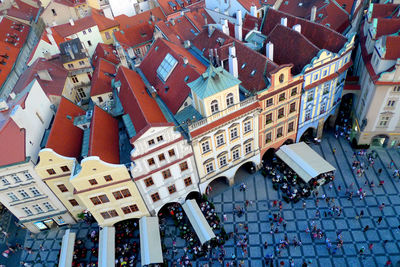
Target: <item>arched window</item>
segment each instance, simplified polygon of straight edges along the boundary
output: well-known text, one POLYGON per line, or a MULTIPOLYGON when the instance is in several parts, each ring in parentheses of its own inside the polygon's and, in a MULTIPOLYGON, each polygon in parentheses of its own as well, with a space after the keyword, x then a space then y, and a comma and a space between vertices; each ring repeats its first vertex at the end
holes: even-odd
POLYGON ((213 100, 211 103, 211 112, 214 113, 218 112, 219 111, 218 102, 217 100, 213 100))
POLYGON ((229 93, 226 98, 226 102, 227 106, 228 107, 232 106, 234 103, 234 95, 231 93, 229 93))

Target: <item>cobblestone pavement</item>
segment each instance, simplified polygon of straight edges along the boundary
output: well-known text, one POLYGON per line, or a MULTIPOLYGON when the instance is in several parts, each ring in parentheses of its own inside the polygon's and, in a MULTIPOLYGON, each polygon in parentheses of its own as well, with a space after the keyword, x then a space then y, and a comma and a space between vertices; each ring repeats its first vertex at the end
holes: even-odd
MULTIPOLYGON (((346 266, 357 267, 384 266, 389 258, 394 264, 400 260, 400 232, 396 229, 400 222, 400 182, 391 179, 393 170, 387 168, 390 161, 394 160, 396 168, 400 168, 400 155, 399 151, 388 149, 374 149, 379 153, 373 168, 366 170, 365 177, 358 178, 352 171, 353 151, 348 143, 343 139, 336 139, 331 135, 325 135, 322 144, 312 147, 337 169, 334 183, 335 187, 331 189, 326 185, 320 188, 320 195, 325 194, 336 199, 336 203, 343 208, 343 214, 338 218, 326 217, 323 214, 327 206, 324 200, 319 202, 320 218, 314 219, 317 208, 313 196, 306 199, 306 210, 302 206, 302 201, 295 204, 283 202, 282 216, 287 222, 286 232, 281 226, 279 233, 270 235, 270 223, 267 218, 270 212, 277 213, 278 209, 271 207, 271 202, 276 199, 280 199, 280 192, 274 190, 270 179, 262 177, 259 173, 249 175, 244 181, 248 188, 244 193, 239 191, 239 185, 229 188, 212 199, 221 218, 224 213, 228 218, 224 225, 227 232, 233 231, 235 225, 247 223, 249 231, 249 251, 248 256, 242 257, 241 248, 236 248, 234 239, 229 240, 225 246, 227 260, 224 264, 230 261, 233 252, 237 257, 237 263, 243 260, 246 266, 265 266, 262 259, 265 254, 271 254, 276 244, 287 234, 290 241, 295 237, 303 242, 303 247, 291 247, 283 251, 279 261, 284 260, 285 266, 289 266, 289 257, 295 260, 295 266, 301 266, 303 260, 312 259, 312 266, 318 266, 322 267, 337 266, 342 267, 346 266), (305 230, 310 224, 314 220, 332 242, 336 241, 336 230, 343 230, 342 234, 344 242, 343 249, 338 250, 335 256, 329 253, 325 244, 325 240, 312 240, 305 230), (345 188, 354 182, 354 191, 361 187, 368 192, 365 200, 359 200, 356 195, 351 201, 345 197, 345 188), (233 215, 233 210, 236 205, 244 206, 245 199, 255 202, 241 218, 233 215), (364 184, 365 178, 379 185, 378 172, 379 167, 383 169, 381 177, 385 182, 382 187, 375 186, 372 193, 364 184), (357 251, 365 246, 365 257, 360 257, 357 251), (364 216, 358 220, 354 216, 364 209, 364 216), (265 240, 270 244, 266 251, 263 246, 265 240), (374 244, 372 252, 367 248, 370 243, 374 244), (382 212, 378 207, 383 202, 385 207, 382 212), (384 216, 381 224, 377 223, 379 216, 384 216), (362 231, 366 225, 371 226, 367 232, 362 231), (336 189, 340 184, 342 188, 340 192, 336 189), (387 244, 383 247, 383 240, 388 240, 387 244), (334 156, 332 152, 333 148, 337 149, 334 156)), ((28 234, 24 245, 33 248, 33 254, 28 255, 24 251, 21 259, 32 263, 35 262, 40 244, 44 244, 46 250, 41 253, 42 263, 38 263, 33 266, 54 266, 58 255, 64 228, 43 232, 32 238, 28 234)), ((77 237, 84 238, 91 228, 83 222, 72 227, 73 231, 77 232, 77 237)), ((167 231, 170 235, 164 240, 168 248, 172 247, 172 236, 176 234, 176 229, 171 222, 167 222, 167 231)), ((177 245, 179 252, 176 258, 182 255, 182 249, 185 245, 184 241, 178 238, 177 245)), ((193 266, 202 266, 207 260, 199 260, 193 266)), ((221 266, 216 260, 211 266, 221 266)), ((170 260, 170 255, 164 255, 170 260)), ((238 233, 244 233, 243 229, 238 233)))

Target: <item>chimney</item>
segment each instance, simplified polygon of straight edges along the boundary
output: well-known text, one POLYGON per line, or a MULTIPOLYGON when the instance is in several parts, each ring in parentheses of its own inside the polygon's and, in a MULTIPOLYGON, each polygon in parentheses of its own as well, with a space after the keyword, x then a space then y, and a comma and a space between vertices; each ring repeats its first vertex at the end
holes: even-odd
POLYGON ((299 24, 297 24, 292 27, 293 29, 294 30, 298 32, 299 33, 301 33, 301 25, 299 24))
POLYGON ((68 53, 72 60, 76 59, 75 58, 75 56, 69 43, 66 47, 66 52, 68 53))
POLYGON ((238 61, 236 55, 236 49, 234 45, 233 45, 229 47, 229 72, 236 78, 238 78, 238 61))
POLYGON ((51 76, 47 69, 43 69, 45 70, 39 70, 38 69, 37 74, 41 80, 48 81, 52 81, 52 80, 51 76))
POLYGON ((310 21, 314 22, 316 18, 317 7, 315 6, 313 6, 311 10, 311 12, 310 21))
POLYGON ((4 99, 0 99, 0 111, 5 111, 9 109, 9 107, 7 103, 4 99))
POLYGON ((9 96, 11 99, 15 99, 16 98, 16 94, 13 92, 12 91, 9 95, 9 96))
POLYGON ((187 65, 188 63, 188 58, 187 57, 183 57, 183 61, 184 65, 187 65))
POLYGON ((219 56, 217 52, 217 51, 216 47, 214 50, 215 56, 215 61, 217 66, 220 66, 219 56))
POLYGON ((69 20, 70 25, 73 26, 75 25, 74 21, 71 17, 69 20))
POLYGON ((175 23, 174 19, 171 19, 170 22, 171 25, 175 25, 175 23))
POLYGON ((57 47, 58 47, 58 46, 52 34, 53 33, 49 33, 48 31, 47 36, 52 46, 57 47))
POLYGON ((241 12, 239 9, 236 14, 236 18, 235 31, 235 38, 240 41, 242 41, 242 17, 241 12))
POLYGON ((229 33, 228 20, 226 19, 221 19, 219 27, 222 32, 227 35, 229 35, 229 33))
POLYGON ((191 47, 191 43, 190 40, 185 40, 184 43, 184 48, 186 48, 187 49, 191 47))
POLYGON ((207 16, 204 16, 204 24, 207 25, 208 25, 208 21, 207 16))
POLYGON ((273 55, 274 47, 273 43, 269 42, 266 45, 266 56, 269 60, 273 61, 273 55))
POLYGON ((150 18, 152 22, 155 22, 156 18, 155 20, 155 17, 151 11, 150 13, 150 18))
POLYGON ((254 17, 257 17, 257 9, 255 5, 252 5, 250 8, 250 15, 254 17))
POLYGON ((51 59, 52 56, 51 53, 50 54, 47 50, 44 54, 44 58, 47 60, 51 59))
POLYGON ((286 28, 287 26, 287 18, 285 17, 283 18, 281 18, 281 25, 285 26, 286 28))
POLYGON ((46 31, 48 34, 52 34, 52 29, 50 27, 46 27, 46 31))

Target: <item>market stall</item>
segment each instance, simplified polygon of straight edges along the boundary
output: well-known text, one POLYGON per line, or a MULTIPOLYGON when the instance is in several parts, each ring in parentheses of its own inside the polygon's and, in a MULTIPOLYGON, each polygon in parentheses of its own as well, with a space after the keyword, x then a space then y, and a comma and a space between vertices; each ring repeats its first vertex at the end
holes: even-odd
POLYGON ((147 266, 151 264, 156 264, 163 263, 163 258, 161 244, 160 232, 159 225, 159 221, 158 217, 143 217, 139 220, 140 238, 141 262, 141 266, 147 266))

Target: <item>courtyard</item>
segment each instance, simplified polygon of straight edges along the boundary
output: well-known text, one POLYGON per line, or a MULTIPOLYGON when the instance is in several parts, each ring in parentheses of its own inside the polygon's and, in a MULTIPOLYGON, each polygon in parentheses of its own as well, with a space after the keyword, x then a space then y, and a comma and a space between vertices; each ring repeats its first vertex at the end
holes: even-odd
MULTIPOLYGON (((223 266, 234 261, 237 266, 244 263, 244 266, 265 266, 264 255, 273 253, 286 234, 290 245, 281 251, 281 257, 273 257, 273 266, 279 266, 282 260, 285 266, 290 266, 289 259, 294 260, 294 266, 301 266, 304 261, 312 260, 311 266, 383 266, 390 259, 393 267, 400 259, 400 233, 398 229, 400 209, 400 183, 397 178, 392 178, 393 170, 400 167, 400 154, 398 150, 376 148, 377 155, 374 166, 365 170, 364 176, 358 177, 352 169, 352 161, 357 160, 362 161, 363 156, 353 157, 353 151, 349 143, 343 138, 336 139, 333 134, 325 134, 321 145, 311 145, 313 149, 321 155, 337 169, 333 188, 326 185, 319 188, 319 203, 317 208, 314 195, 304 200, 307 206, 303 208, 303 198, 296 204, 283 202, 281 215, 287 224, 285 231, 281 225, 278 232, 271 234, 269 216, 279 212, 279 207, 272 207, 273 200, 282 200, 280 191, 274 191, 270 177, 265 178, 258 172, 251 175, 244 172, 240 173, 247 176, 243 181, 247 186, 246 192, 240 191, 239 183, 209 198, 214 204, 227 233, 234 232, 236 227, 238 233, 224 244, 225 255, 223 266), (312 227, 313 223, 322 230, 332 243, 336 243, 337 231, 342 231, 343 246, 333 254, 328 251, 325 239, 313 239, 305 230, 312 227), (329 209, 322 197, 325 193, 326 197, 335 198, 335 205, 341 207, 343 211, 339 217, 324 216, 324 212, 329 209), (354 192, 361 188, 367 193, 362 201, 355 195, 350 201, 345 193, 351 185, 354 192), (245 234, 248 238, 247 253, 243 256, 241 247, 237 243, 245 234), (233 213, 237 205, 245 209, 244 215, 239 217, 233 213), (302 241, 302 246, 294 247, 291 241, 295 238, 302 241), (365 183, 366 179, 376 185, 372 190, 365 183), (359 251, 363 246, 365 250, 364 255, 360 255, 359 251), (361 218, 355 218, 363 210, 364 214, 361 218), (381 211, 378 206, 385 202, 385 206, 381 211), (388 168, 391 161, 395 162, 393 168, 388 168), (264 241, 268 241, 268 249, 264 248, 264 241), (381 179, 385 182, 382 186, 378 186, 381 179), (316 211, 320 210, 320 216, 316 218, 316 211), (247 199, 251 204, 244 208, 247 199), (382 216, 382 223, 378 223, 379 216, 382 216), (363 231, 366 225, 370 226, 367 231, 363 231), (373 243, 372 251, 368 248, 373 243), (226 214, 226 222, 222 219, 226 214), (379 176, 379 169, 383 170, 379 176), (248 232, 244 230, 246 224, 248 232)), ((30 263, 34 266, 56 266, 62 236, 66 227, 43 232, 32 236, 27 233, 24 246, 32 249, 32 254, 22 251, 21 260, 30 263), (39 245, 43 245, 42 251, 39 245)), ((170 220, 165 227, 166 234, 164 241, 168 252, 163 255, 171 265, 183 255, 185 244, 184 240, 175 237, 177 232, 170 220), (177 253, 173 253, 173 242, 177 253)), ((92 229, 98 229, 97 225, 89 225, 81 223, 71 227, 77 234, 77 238, 85 238, 92 229)), ((192 262, 193 266, 203 266, 207 263, 211 266, 221 266, 217 259, 221 249, 214 249, 212 255, 212 265, 208 257, 192 262)))

